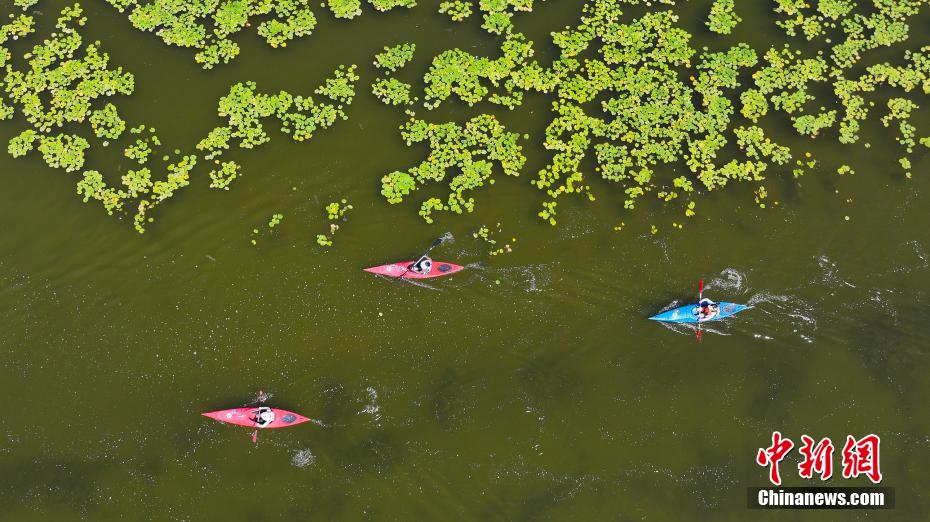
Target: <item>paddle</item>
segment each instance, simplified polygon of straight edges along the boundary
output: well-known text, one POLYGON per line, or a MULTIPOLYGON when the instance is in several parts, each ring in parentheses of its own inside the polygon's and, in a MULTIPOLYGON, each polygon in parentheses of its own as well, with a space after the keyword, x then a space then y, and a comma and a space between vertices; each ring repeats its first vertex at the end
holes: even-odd
POLYGON ((409 272, 411 267, 416 265, 425 258, 427 257, 431 250, 443 243, 443 238, 441 237, 436 239, 425 253, 421 256, 412 264, 407 267, 398 277, 398 279, 402 278, 409 272))
POLYGON ((699 305, 698 318, 698 323, 696 335, 697 337, 697 341, 700 343, 702 339, 701 320, 701 314, 700 303, 702 299, 703 290, 704 286, 703 279, 699 279, 699 300, 698 307, 699 305))
POLYGON ((259 419, 261 405, 259 405, 263 402, 264 395, 262 390, 260 390, 258 395, 258 399, 259 404, 258 408, 256 412, 256 416, 255 420, 256 428, 253 432, 252 437, 252 442, 257 444, 257 439, 258 429, 260 418, 259 419))

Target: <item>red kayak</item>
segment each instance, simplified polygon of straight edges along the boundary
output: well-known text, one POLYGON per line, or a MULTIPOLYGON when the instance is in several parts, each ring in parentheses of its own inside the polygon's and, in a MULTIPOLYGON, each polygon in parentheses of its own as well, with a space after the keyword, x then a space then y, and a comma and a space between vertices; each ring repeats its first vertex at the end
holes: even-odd
POLYGON ((447 276, 463 270, 463 266, 437 261, 433 261, 432 270, 427 274, 420 274, 409 270, 409 268, 415 261, 407 261, 367 268, 363 269, 368 272, 389 277, 409 279, 423 279, 447 276))
POLYGON ((258 408, 253 407, 249 408, 237 408, 203 413, 202 415, 216 420, 221 422, 255 428, 282 428, 297 425, 311 420, 311 419, 289 411, 275 408, 270 408, 274 415, 274 420, 263 426, 258 426, 256 422, 256 416, 258 412, 258 408))

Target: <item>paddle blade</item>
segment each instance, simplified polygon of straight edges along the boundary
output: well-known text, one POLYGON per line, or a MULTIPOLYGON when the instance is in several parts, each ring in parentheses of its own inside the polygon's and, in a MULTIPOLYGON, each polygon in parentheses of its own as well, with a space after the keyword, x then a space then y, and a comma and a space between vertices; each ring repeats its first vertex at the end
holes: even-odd
POLYGON ((257 443, 257 438, 258 430, 254 430, 256 431, 253 431, 252 436, 251 438, 253 443, 257 443))
POLYGON ((704 284, 703 279, 700 279, 699 282, 699 297, 702 297, 703 290, 704 288, 704 284))
POLYGON ((700 343, 702 342, 702 331, 699 326, 696 332, 696 334, 697 342, 700 343))
POLYGON ((434 248, 438 246, 443 243, 443 238, 441 237, 439 238, 438 238, 432 243, 431 248, 434 248))

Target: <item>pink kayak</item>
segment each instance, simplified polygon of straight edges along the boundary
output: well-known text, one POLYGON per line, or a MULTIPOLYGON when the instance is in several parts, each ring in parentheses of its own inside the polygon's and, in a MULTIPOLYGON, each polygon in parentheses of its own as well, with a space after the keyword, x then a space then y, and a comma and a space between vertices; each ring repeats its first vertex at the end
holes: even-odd
POLYGON ((389 277, 401 277, 405 279, 423 279, 447 276, 465 269, 463 266, 433 260, 432 269, 429 274, 419 274, 409 270, 408 267, 416 261, 407 261, 373 267, 363 269, 368 272, 389 277))
POLYGON ((258 426, 255 421, 258 410, 258 408, 253 407, 251 408, 237 408, 203 413, 202 415, 216 420, 221 422, 255 428, 280 428, 297 425, 311 420, 311 419, 289 411, 275 408, 271 408, 274 414, 274 420, 263 426, 258 426))

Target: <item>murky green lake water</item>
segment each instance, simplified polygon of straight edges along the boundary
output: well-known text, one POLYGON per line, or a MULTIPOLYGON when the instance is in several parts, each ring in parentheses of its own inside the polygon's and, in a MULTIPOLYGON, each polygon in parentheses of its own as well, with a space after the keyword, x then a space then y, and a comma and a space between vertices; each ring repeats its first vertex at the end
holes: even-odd
MULTIPOLYGON (((894 135, 875 125, 864 130, 872 149, 839 146, 831 135, 806 146, 826 165, 804 178, 769 183, 774 208, 758 210, 747 187, 704 197, 701 214, 682 231, 648 234, 649 225, 670 212, 650 202, 628 215, 609 183, 594 181, 597 203, 565 200, 555 229, 537 220, 538 192, 527 180, 547 158, 539 145, 549 101, 538 96, 513 113, 495 111, 514 129, 531 134, 525 177, 499 180, 493 190, 479 193, 477 213, 425 225, 411 205, 388 206, 379 194, 381 175, 421 160, 424 150, 406 147, 396 131, 401 119, 367 93, 372 54, 388 44, 415 40, 419 73, 437 51, 456 45, 490 54, 495 43, 473 23, 451 26, 429 1, 409 12, 367 13, 354 22, 336 22, 320 8, 317 32, 283 50, 268 50, 253 34, 243 35, 241 58, 212 72, 201 71, 189 54, 136 31, 104 2, 87 0, 88 35, 136 75, 137 94, 121 101, 127 115, 155 126, 168 149, 193 142, 216 124, 216 101, 235 81, 256 80, 262 90, 308 91, 340 63, 359 63, 362 80, 349 120, 301 145, 279 135, 260 149, 235 155, 245 174, 229 192, 211 191, 203 178, 158 211, 158 220, 144 236, 74 196, 73 177, 47 169, 39 159, 16 160, 0 154, 0 348, 0 388, 7 410, 0 428, 0 495, 3 520, 731 520, 926 520, 930 515, 930 380, 930 215, 923 200, 930 189, 930 158, 918 151, 910 182, 899 173, 894 135), (757 448, 768 445, 774 429, 794 438, 830 436, 840 447, 846 435, 880 434, 883 484, 897 489, 897 509, 883 512, 759 512, 746 509, 746 487, 765 485, 767 473, 753 462, 757 448), (736 320, 711 326, 698 346, 691 331, 670 329, 644 319, 671 304, 692 301, 701 277, 710 296, 754 305, 736 320), (200 412, 247 404, 260 388, 274 395, 270 403, 322 421, 262 434, 254 446, 246 430, 203 419, 200 412), (360 268, 416 255, 444 232, 452 238, 432 255, 469 268, 452 278, 416 285, 372 277, 360 268), (315 245, 314 236, 327 228, 321 206, 344 196, 356 207, 328 252, 315 245), (514 253, 491 258, 473 230, 499 223, 514 253), (249 241, 275 211, 286 216, 275 232, 249 241), (838 163, 853 165, 856 176, 836 177, 838 163)), ((519 26, 548 54, 545 35, 578 15, 575 2, 545 2, 519 26)), ((763 40, 764 9, 738 30, 737 39, 763 40)), ((796 450, 783 464, 787 485, 799 485, 796 450)), ((472 113, 448 103, 430 119, 460 119, 472 113)), ((697 14, 682 23, 708 41, 697 14)), ((930 125, 926 110, 914 121, 925 134, 930 125)), ((775 137, 801 144, 786 127, 775 137)), ((869 485, 835 478, 828 485, 869 485)), ((0 138, 8 140, 14 129, 0 126, 0 138)), ((697 2, 683 12, 706 13, 697 2)), ((42 1, 46 14, 60 3, 42 1)))

